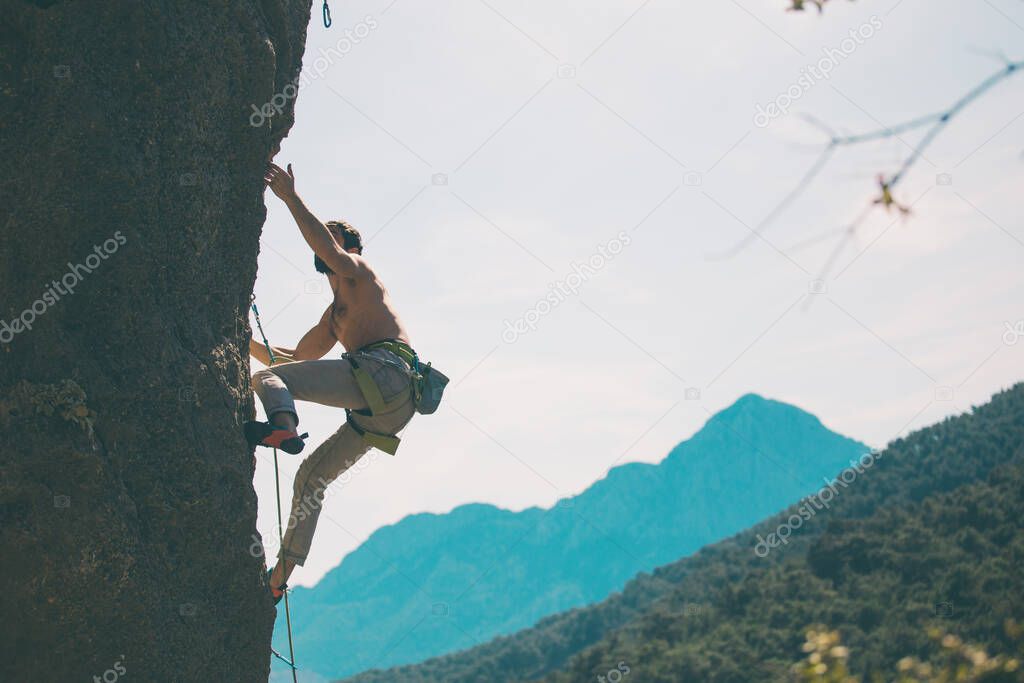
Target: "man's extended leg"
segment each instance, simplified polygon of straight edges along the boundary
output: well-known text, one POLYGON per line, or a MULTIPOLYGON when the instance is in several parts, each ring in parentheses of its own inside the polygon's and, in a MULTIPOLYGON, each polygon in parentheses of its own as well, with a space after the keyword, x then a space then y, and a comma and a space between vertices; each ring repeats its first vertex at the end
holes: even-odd
MULTIPOLYGON (((350 424, 345 424, 306 459, 296 476, 292 506, 280 559, 271 578, 271 586, 280 586, 286 581, 294 566, 303 564, 308 553, 328 485, 370 449, 362 437, 350 424)), ((342 360, 304 361, 280 365, 254 374, 253 384, 269 416, 285 413, 295 416, 294 400, 306 400, 332 406, 359 410, 367 407, 349 362, 342 360)), ((364 428, 384 434, 394 434, 408 422, 415 410, 407 374, 369 356, 360 361, 373 378, 389 407, 388 412, 360 419, 364 428)), ((391 361, 402 362, 396 355, 391 361)))
POLYGON ((309 551, 328 488, 333 481, 356 463, 369 449, 361 437, 347 422, 307 458, 297 472, 294 482, 292 506, 278 565, 272 577, 272 585, 280 585, 286 581, 295 565, 303 565, 309 551))
MULTIPOLYGON (((299 423, 294 400, 304 400, 341 408, 362 409, 366 407, 366 403, 356 382, 349 361, 342 359, 331 360, 301 361, 277 365, 255 373, 252 379, 253 388, 260 399, 271 423, 293 432, 299 423)), ((303 508, 303 498, 308 481, 313 481, 315 487, 321 477, 328 483, 351 465, 339 462, 337 453, 328 457, 324 450, 334 443, 334 447, 344 447, 346 443, 337 443, 342 429, 323 444, 304 462, 297 475, 291 514, 288 523, 288 535, 292 537, 301 517, 308 517, 303 508), (316 463, 320 463, 320 471, 308 475, 316 463), (336 470, 330 477, 332 467, 336 470)), ((286 554, 283 550, 290 547, 287 540, 270 581, 273 587, 284 584, 296 564, 301 564, 308 552, 308 540, 297 563, 296 553, 286 554)), ((308 531, 309 541, 317 521, 314 517, 308 531)), ((368 449, 364 449, 350 461, 354 462, 368 449)), ((363 445, 357 434, 356 442, 363 445)), ((351 445, 348 450, 354 454, 351 445)))

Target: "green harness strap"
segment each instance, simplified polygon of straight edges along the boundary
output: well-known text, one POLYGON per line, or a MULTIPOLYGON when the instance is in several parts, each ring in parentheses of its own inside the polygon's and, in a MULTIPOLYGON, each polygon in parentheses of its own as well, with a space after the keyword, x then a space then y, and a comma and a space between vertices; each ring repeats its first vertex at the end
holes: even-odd
POLYGON ((363 442, 370 447, 376 448, 391 455, 395 455, 400 443, 400 437, 372 432, 361 427, 352 419, 350 414, 348 423, 362 438, 363 442))
MULTIPOLYGON (((345 355, 351 364, 354 376, 368 406, 368 411, 349 411, 349 423, 368 446, 376 448, 392 455, 396 454, 401 439, 396 436, 371 432, 358 425, 352 418, 352 414, 372 416, 389 412, 401 406, 406 400, 404 396, 400 396, 390 402, 385 401, 379 387, 367 371, 361 368, 352 355, 345 355)), ((418 375, 418 359, 414 351, 406 343, 390 340, 386 340, 367 345, 358 351, 383 349, 393 353, 410 365, 414 372, 413 383, 414 402, 418 401, 418 383, 414 375, 418 375)))
POLYGON ((400 406, 404 401, 404 397, 400 396, 391 402, 386 402, 377 384, 369 374, 354 362, 352 358, 349 358, 356 381, 367 403, 371 415, 385 413, 400 406))
POLYGON ((421 399, 421 395, 423 374, 421 372, 418 355, 409 345, 403 342, 395 340, 385 340, 369 345, 366 349, 371 350, 379 348, 387 350, 393 353, 407 363, 412 370, 413 388, 413 398, 414 404, 418 406, 421 399))

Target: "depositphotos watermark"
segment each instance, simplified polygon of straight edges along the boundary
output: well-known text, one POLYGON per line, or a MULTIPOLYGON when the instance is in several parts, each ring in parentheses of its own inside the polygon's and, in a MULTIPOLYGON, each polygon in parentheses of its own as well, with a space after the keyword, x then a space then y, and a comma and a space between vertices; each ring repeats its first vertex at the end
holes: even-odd
POLYGON ((17 334, 31 329, 35 321, 60 301, 62 297, 71 295, 86 275, 92 273, 122 246, 127 243, 127 239, 119 229, 111 238, 104 241, 102 245, 94 246, 93 252, 83 259, 84 263, 67 263, 68 271, 58 280, 53 280, 41 296, 37 299, 18 316, 10 320, 0 320, 0 344, 9 344, 17 334))
POLYGON ((821 81, 830 79, 832 71, 869 39, 873 37, 883 26, 883 22, 877 15, 873 15, 870 20, 859 27, 849 31, 849 37, 842 40, 838 48, 829 47, 823 49, 824 56, 815 63, 801 69, 799 78, 783 92, 766 105, 758 104, 754 120, 755 127, 765 128, 775 119, 786 114, 794 102, 798 100, 816 84, 821 81))
POLYGON ((806 497, 800 501, 797 511, 788 518, 785 523, 779 525, 776 531, 768 534, 767 538, 757 535, 758 542, 754 545, 754 553, 761 558, 767 557, 771 550, 781 545, 788 545, 788 541, 794 530, 799 529, 804 522, 812 518, 818 510, 829 508, 831 502, 837 498, 840 488, 845 489, 856 480, 858 476, 871 467, 882 455, 880 451, 873 450, 862 455, 858 459, 850 461, 850 467, 846 468, 834 479, 825 478, 826 485, 817 492, 806 497))
POLYGON ((597 679, 598 683, 620 683, 624 678, 630 674, 631 670, 626 661, 620 661, 616 666, 610 669, 604 674, 597 675, 597 679))
POLYGON ((531 308, 514 321, 504 320, 505 329, 502 333, 502 339, 507 343, 512 344, 529 331, 537 330, 538 321, 567 299, 571 295, 577 295, 581 286, 603 268, 630 244, 633 239, 624 231, 620 231, 616 237, 597 247, 597 251, 581 264, 574 261, 571 265, 572 271, 561 280, 550 285, 550 291, 531 308))
MULTIPOLYGON (((311 493, 306 493, 298 503, 293 502, 293 508, 289 515, 286 531, 292 530, 298 523, 306 520, 314 513, 322 510, 328 498, 332 496, 350 483, 355 476, 369 467, 379 458, 379 453, 375 450, 360 459, 331 482, 326 481, 323 477, 318 477, 317 485, 311 493)), ((254 557, 277 557, 281 540, 278 535, 271 536, 266 539, 261 539, 257 534, 252 534, 249 552, 254 557), (263 541, 267 542, 266 548, 263 541)))
POLYGON ((297 96, 299 86, 305 86, 309 83, 322 77, 335 62, 343 58, 357 45, 379 26, 373 15, 368 15, 353 27, 341 30, 343 37, 339 39, 333 47, 318 49, 319 55, 312 63, 308 69, 303 69, 301 75, 294 81, 287 84, 266 103, 261 107, 251 104, 252 112, 249 118, 250 126, 260 127, 275 116, 283 113, 288 102, 297 96))
POLYGON ((124 663, 125 656, 122 654, 112 667, 103 672, 102 675, 94 675, 93 678, 94 683, 116 683, 121 677, 126 675, 127 671, 126 667, 124 663))
POLYGON ((1024 337, 1024 318, 1012 323, 1008 321, 1004 323, 1005 330, 1002 336, 1002 340, 1005 345, 1010 346, 1016 345, 1019 340, 1024 337))
MULTIPOLYGON (((289 516, 286 530, 291 531, 300 521, 304 521, 315 512, 321 510, 327 498, 330 485, 322 476, 318 478, 319 486, 310 494, 306 494, 296 508, 293 501, 293 509, 289 516)), ((249 549, 250 553, 253 557, 276 556, 278 553, 280 540, 279 536, 272 536, 266 550, 275 552, 265 552, 263 541, 257 534, 251 534, 252 542, 249 549)))

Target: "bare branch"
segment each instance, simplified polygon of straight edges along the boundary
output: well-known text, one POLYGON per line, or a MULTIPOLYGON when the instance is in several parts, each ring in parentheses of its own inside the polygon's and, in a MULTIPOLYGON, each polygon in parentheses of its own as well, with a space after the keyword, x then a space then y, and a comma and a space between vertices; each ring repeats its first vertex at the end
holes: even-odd
MULTIPOLYGON (((1024 61, 1006 63, 1005 67, 971 89, 946 110, 916 118, 896 125, 851 135, 837 135, 831 127, 808 115, 802 116, 808 123, 830 137, 816 160, 795 186, 766 216, 751 233, 728 250, 712 256, 710 258, 726 258, 734 256, 748 246, 803 194, 820 173, 837 148, 897 137, 904 133, 928 127, 922 138, 892 176, 878 175, 879 194, 856 219, 842 230, 845 234, 840 245, 830 257, 823 271, 822 277, 828 273, 839 254, 876 206, 889 211, 894 208, 905 215, 910 213, 910 207, 899 203, 891 192, 922 157, 923 153, 958 114, 992 88, 1024 68, 1024 61)), ((800 11, 804 8, 802 0, 793 0, 794 5, 791 10, 800 11)), ((818 235, 801 242, 799 246, 817 242, 822 235, 818 235)), ((834 234, 837 230, 831 229, 824 234, 834 234)), ((817 6, 821 9, 821 3, 815 2, 817 6)))

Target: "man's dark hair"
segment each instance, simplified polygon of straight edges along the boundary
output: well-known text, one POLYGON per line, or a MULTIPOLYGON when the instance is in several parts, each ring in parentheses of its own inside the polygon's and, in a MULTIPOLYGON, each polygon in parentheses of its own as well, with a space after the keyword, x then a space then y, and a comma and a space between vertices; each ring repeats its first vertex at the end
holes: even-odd
MULTIPOLYGON (((358 254, 362 254, 363 247, 360 232, 345 221, 330 221, 325 224, 328 229, 336 240, 340 238, 344 250, 356 249, 358 254)), ((314 260, 315 269, 322 274, 333 274, 333 272, 321 258, 315 255, 314 260)))
POLYGON ((325 226, 337 237, 340 232, 343 242, 343 247, 346 251, 353 248, 357 248, 357 253, 361 254, 363 246, 361 236, 358 230, 348 223, 344 221, 328 221, 325 226))

